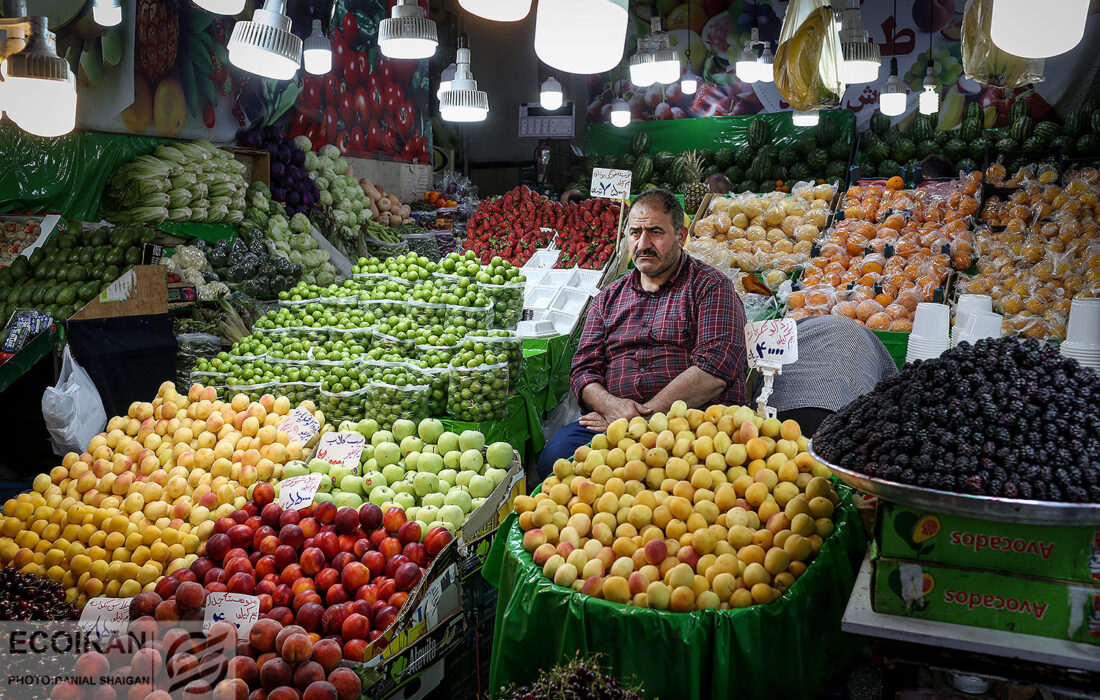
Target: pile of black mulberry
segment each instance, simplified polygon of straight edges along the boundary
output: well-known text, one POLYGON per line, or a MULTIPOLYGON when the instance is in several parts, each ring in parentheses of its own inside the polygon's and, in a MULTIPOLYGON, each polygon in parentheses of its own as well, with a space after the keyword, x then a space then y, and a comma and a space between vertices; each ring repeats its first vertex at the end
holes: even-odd
POLYGON ((604 672, 599 664, 601 654, 589 659, 576 658, 568 663, 541 670, 539 678, 529 685, 505 689, 502 696, 506 700, 642 700, 643 696, 640 689, 629 687, 616 678, 604 672))
POLYGON ((79 612, 73 604, 66 601, 65 591, 58 582, 22 572, 11 566, 0 567, 0 620, 7 621, 32 620, 37 621, 51 621, 74 620, 79 618, 79 612))
POLYGON ((1100 374, 1062 356, 1056 346, 1032 339, 1022 341, 1009 337, 962 344, 935 359, 908 364, 900 374, 880 382, 872 392, 860 398, 823 422, 813 439, 814 449, 824 460, 870 477, 956 493, 1071 503, 1100 503, 1100 374))

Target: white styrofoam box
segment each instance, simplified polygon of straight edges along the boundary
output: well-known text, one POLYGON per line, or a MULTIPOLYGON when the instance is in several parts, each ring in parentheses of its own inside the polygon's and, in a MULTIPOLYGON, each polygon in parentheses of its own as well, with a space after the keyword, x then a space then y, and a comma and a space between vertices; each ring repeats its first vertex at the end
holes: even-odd
POLYGON ((559 287, 564 287, 575 286, 576 274, 577 268, 570 268, 566 269, 553 269, 549 270, 543 279, 541 284, 559 287))
POLYGON ((590 297, 587 293, 578 289, 570 287, 562 287, 556 294, 550 303, 550 309, 567 313, 574 316, 579 316, 583 311, 590 297))
POLYGON ((600 293, 600 289, 595 286, 585 286, 583 285, 570 288, 582 292, 590 297, 593 297, 600 293))
POLYGON ((559 250, 543 249, 541 248, 536 250, 532 256, 522 267, 525 271, 532 269, 546 269, 553 268, 557 261, 560 254, 559 250))
POLYGON ((548 269, 542 268, 530 268, 528 269, 523 269, 522 273, 526 280, 526 283, 528 287, 541 284, 545 277, 548 269))
POLYGON ((593 287, 598 289, 599 284, 604 274, 602 270, 592 270, 576 268, 577 282, 573 285, 578 288, 582 288, 593 287))
POLYGON ((536 309, 530 310, 531 320, 536 322, 541 321, 546 321, 550 320, 550 312, 549 307, 545 309, 536 309))
POLYGON ((558 292, 558 288, 554 286, 544 285, 529 286, 525 287, 524 304, 524 308, 535 309, 549 309, 552 301, 558 292))
POLYGON ((532 338, 552 336, 556 334, 556 330, 553 323, 548 320, 532 320, 528 321, 520 321, 517 325, 516 331, 519 336, 526 338, 532 338))
POLYGON ((553 323, 556 331, 561 335, 571 334, 580 316, 561 311, 552 309, 549 312, 549 318, 553 323))

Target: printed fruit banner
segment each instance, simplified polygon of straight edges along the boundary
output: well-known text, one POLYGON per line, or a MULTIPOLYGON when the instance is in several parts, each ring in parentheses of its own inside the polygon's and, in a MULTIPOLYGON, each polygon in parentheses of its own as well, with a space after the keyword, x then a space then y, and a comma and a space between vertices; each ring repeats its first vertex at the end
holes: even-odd
MULTIPOLYGON (((288 129, 288 136, 306 135, 317 148, 325 144, 334 144, 346 155, 422 164, 430 163, 431 133, 429 113, 429 80, 427 60, 390 60, 382 56, 377 44, 378 23, 388 16, 394 0, 338 0, 335 4, 330 32, 333 55, 333 70, 325 76, 304 75, 302 91, 288 129)), ((427 9, 427 0, 421 0, 421 5, 427 9)))
MULTIPOLYGON (((735 63, 755 23, 761 40, 769 41, 774 54, 788 3, 782 0, 631 0, 631 20, 622 66, 610 74, 589 75, 588 123, 609 123, 612 102, 620 95, 629 102, 633 120, 662 120, 709 116, 742 115, 789 109, 772 83, 743 84, 735 75, 735 63), (658 13, 675 49, 684 57, 689 48, 691 69, 704 80, 694 96, 684 96, 677 84, 638 88, 629 84, 629 57, 635 53, 637 37, 649 32, 651 14, 658 13)), ((947 129, 959 125, 966 102, 975 101, 983 108, 987 127, 1007 125, 1010 104, 1019 96, 1031 97, 1034 118, 1042 118, 1052 105, 1065 113, 1090 91, 1081 87, 1094 85, 1100 54, 1090 50, 1100 33, 1100 22, 1091 15, 1082 41, 1073 51, 1046 61, 1045 81, 1036 85, 1008 90, 981 85, 963 77, 960 42, 965 4, 964 0, 900 0, 894 17, 892 2, 864 2, 862 6, 863 24, 882 52, 883 64, 877 82, 848 87, 841 104, 856 113, 858 124, 865 129, 888 77, 891 52, 897 56, 901 81, 909 88, 909 114, 915 112, 930 51, 941 95, 940 128, 947 129)))

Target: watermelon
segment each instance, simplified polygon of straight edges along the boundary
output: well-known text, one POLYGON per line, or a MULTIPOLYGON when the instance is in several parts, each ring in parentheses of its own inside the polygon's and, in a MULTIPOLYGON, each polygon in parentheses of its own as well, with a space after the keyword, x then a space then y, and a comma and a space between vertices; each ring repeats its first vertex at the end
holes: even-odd
POLYGON ((723 169, 727 168, 735 162, 736 152, 730 148, 722 148, 717 151, 715 159, 716 164, 719 168, 723 169))
POLYGON ((876 138, 874 139, 865 141, 865 151, 867 155, 873 162, 877 163, 890 158, 890 147, 884 140, 876 138))
POLYGON ((656 183, 646 182, 642 187, 642 191, 646 191, 654 189, 658 189, 660 188, 656 183))
POLYGON ((1049 145, 1052 149, 1062 149, 1064 153, 1069 154, 1073 152, 1075 148, 1076 142, 1075 138, 1065 134, 1062 134, 1052 139, 1049 145))
POLYGON ((851 150, 851 146, 850 142, 843 140, 838 140, 829 146, 828 150, 831 157, 838 160, 843 160, 846 162, 850 155, 851 150))
POLYGON ((1031 117, 1031 108, 1029 102, 1023 98, 1019 98, 1014 101, 1010 108, 1008 121, 1011 123, 1015 123, 1020 117, 1031 117))
POLYGON ((654 162, 652 157, 647 154, 643 154, 638 156, 635 162, 632 170, 633 174, 633 181, 640 183, 646 183, 653 177, 654 171, 654 162))
POLYGON ((697 156, 700 162, 701 166, 705 168, 711 165, 715 162, 715 157, 716 155, 714 151, 710 149, 703 148, 697 150, 697 156))
POLYGON ((966 121, 971 120, 981 122, 983 118, 982 109, 978 101, 968 101, 964 107, 963 120, 966 121))
POLYGON ((756 192, 756 183, 750 180, 746 180, 739 183, 736 187, 736 192, 756 192))
POLYGON ((749 179, 756 180, 763 180, 769 178, 771 165, 764 156, 758 156, 754 161, 746 173, 749 179))
POLYGON ((1035 124, 1033 131, 1033 136, 1045 144, 1050 142, 1055 138, 1061 134, 1062 129, 1058 124, 1052 121, 1043 121, 1035 124))
POLYGON ((1084 134, 1090 129, 1089 114, 1082 109, 1078 109, 1070 112, 1065 119, 1065 131, 1069 136, 1078 137, 1084 134))
POLYGON ((922 118, 929 115, 918 114, 914 118, 910 126, 908 134, 909 138, 915 142, 919 142, 934 138, 935 126, 932 121, 922 118))
POLYGON ((891 123, 891 118, 885 115, 879 110, 875 110, 871 117, 870 124, 870 128, 872 132, 881 136, 885 134, 890 129, 891 123))
POLYGON ((747 138, 747 144, 749 148, 757 149, 769 143, 771 138, 769 126, 763 118, 755 118, 750 123, 747 138))
POLYGON ((997 151, 1004 152, 1018 150, 1018 143, 1012 138, 1007 136, 997 141, 994 145, 997 151))
POLYGON ((827 167, 825 173, 828 179, 842 179, 847 171, 847 162, 838 160, 830 163, 827 167))
POLYGON ((743 168, 747 168, 750 166, 755 154, 754 150, 745 147, 740 149, 737 153, 735 161, 737 164, 743 168))
POLYGON ((955 138, 948 141, 944 148, 945 155, 954 162, 964 158, 967 154, 968 150, 967 145, 963 140, 955 138))
POLYGON ((1085 100, 1081 105, 1081 109, 1090 115, 1100 110, 1100 103, 1096 100, 1090 98, 1085 100))
POLYGON ((675 159, 675 154, 667 151, 660 151, 654 157, 654 165, 655 169, 662 172, 668 170, 675 159))
POLYGON ((935 154, 940 152, 940 145, 934 140, 921 141, 917 146, 917 157, 924 158, 930 155, 935 154))
POLYGON ((810 180, 811 172, 809 167, 805 161, 800 161, 790 168, 790 178, 797 181, 810 180))
POLYGON ((797 139, 797 145, 804 154, 807 154, 817 146, 816 141, 813 135, 809 133, 802 133, 797 139))
POLYGON ((839 125, 835 120, 824 117, 820 119, 816 132, 816 141, 819 146, 825 147, 840 139, 841 135, 839 125))
POLYGON ((1009 134, 1016 142, 1025 142, 1030 136, 1035 123, 1030 116, 1021 116, 1013 121, 1009 130, 1009 134))
POLYGON ((765 145, 760 149, 760 153, 765 155, 769 160, 774 161, 778 159, 780 150, 779 148, 773 145, 765 145))
POLYGON ((683 181, 684 177, 684 169, 686 161, 686 157, 682 155, 675 157, 668 170, 668 180, 673 183, 679 183, 683 181))
POLYGON ((648 135, 644 132, 639 132, 632 137, 631 144, 631 150, 634 155, 640 155, 648 152, 650 140, 648 135))
POLYGON ((916 147, 913 141, 907 138, 900 138, 894 143, 892 150, 893 158, 898 161, 905 161, 911 159, 916 150, 916 147))
POLYGON ((822 172, 827 166, 830 160, 828 152, 822 148, 817 148, 810 152, 806 161, 811 170, 815 172, 822 172))
POLYGON ((959 137, 964 141, 969 142, 980 137, 982 132, 982 123, 980 119, 965 119, 962 124, 959 131, 959 137))
POLYGON ((952 131, 937 129, 934 133, 934 139, 937 144, 942 147, 952 138, 953 138, 956 132, 952 131))
POLYGON ((971 158, 977 161, 984 161, 985 159, 986 150, 991 144, 988 138, 982 136, 969 142, 969 154, 971 158))
POLYGON ((722 174, 722 169, 715 165, 711 165, 703 170, 703 177, 708 178, 714 175, 722 174))
POLYGON ((1028 151, 1044 150, 1046 144, 1040 139, 1033 136, 1024 141, 1022 145, 1022 149, 1028 151))
POLYGON ((604 158, 604 168, 616 169, 621 167, 623 161, 618 157, 614 155, 609 155, 604 158))
POLYGON ((745 179, 745 172, 743 168, 736 164, 733 164, 727 168, 724 172, 731 182, 738 182, 745 179))
POLYGON ((779 161, 783 166, 788 168, 801 159, 802 155, 801 151, 795 146, 788 146, 780 151, 779 157, 779 161))
POLYGON ((786 178, 786 170, 781 166, 777 164, 771 167, 769 173, 769 179, 772 181, 778 181, 786 178))
POLYGON ((885 160, 880 165, 878 171, 880 176, 885 177, 891 177, 897 175, 902 175, 901 165, 896 160, 885 160))
POLYGON ((1100 148, 1100 136, 1093 134, 1086 134, 1079 138, 1076 145, 1078 152, 1082 154, 1095 154, 1100 148))
POLYGON ((972 172, 978 169, 978 167, 975 161, 970 159, 963 159, 956 162, 956 167, 965 172, 972 172))

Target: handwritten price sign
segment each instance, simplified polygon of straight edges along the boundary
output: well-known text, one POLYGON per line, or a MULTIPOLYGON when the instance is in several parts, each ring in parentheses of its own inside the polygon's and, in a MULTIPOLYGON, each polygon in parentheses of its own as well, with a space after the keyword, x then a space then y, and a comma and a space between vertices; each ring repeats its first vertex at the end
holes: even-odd
POLYGON ((203 626, 204 634, 208 633, 213 623, 220 621, 228 621, 235 625, 238 631, 238 636, 246 636, 255 622, 259 619, 260 603, 258 597, 227 592, 221 593, 214 592, 207 596, 203 626))
POLYGON ((750 323, 746 325, 745 332, 748 363, 750 367, 764 366, 772 368, 777 368, 797 361, 798 357, 797 328, 794 319, 784 319, 780 320, 770 320, 750 323))
POLYGON ((132 598, 93 598, 88 600, 82 612, 78 623, 79 627, 91 636, 100 640, 107 640, 125 631, 129 624, 129 609, 132 598))
POLYGON ((315 416, 303 407, 297 407, 279 425, 278 430, 286 433, 289 440, 298 442, 304 445, 320 430, 320 423, 315 416))
POLYGON ((321 437, 314 458, 326 461, 330 466, 345 465, 351 468, 353 474, 359 475, 359 463, 365 444, 365 438, 361 433, 339 432, 328 432, 321 437))
POLYGON ((311 504, 324 475, 319 472, 306 475, 293 477, 279 481, 280 492, 278 504, 284 509, 301 509, 311 504))
POLYGON ((629 196, 631 187, 632 172, 628 170, 617 170, 602 168, 593 168, 590 190, 590 196, 614 199, 623 199, 629 196))

